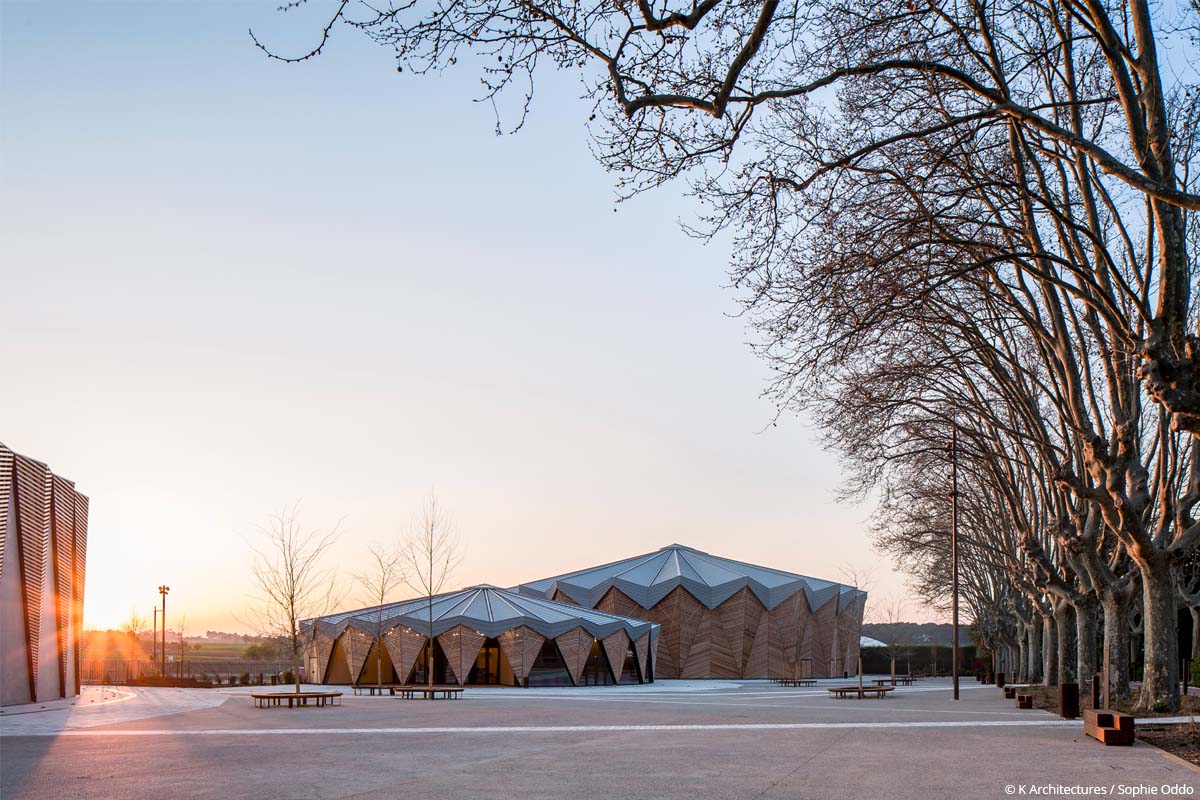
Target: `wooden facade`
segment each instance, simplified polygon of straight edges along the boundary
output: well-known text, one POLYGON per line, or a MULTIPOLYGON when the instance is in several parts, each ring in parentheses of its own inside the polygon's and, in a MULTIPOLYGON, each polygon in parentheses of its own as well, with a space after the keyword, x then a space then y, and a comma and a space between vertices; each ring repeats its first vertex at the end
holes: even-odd
POLYGON ((76 491, 74 483, 52 473, 46 464, 18 454, 0 443, 0 677, 0 706, 70 697, 79 693, 79 671, 86 556, 88 498, 76 491))
POLYGON ((410 683, 432 666, 436 682, 514 686, 541 685, 611 685, 652 680, 659 627, 653 623, 520 594, 493 586, 475 586, 427 599, 421 598, 301 622, 306 639, 306 680, 327 683, 410 683), (435 635, 431 666, 422 655, 429 653, 428 640, 422 629, 435 635))
POLYGON ((544 637, 526 626, 520 626, 514 629, 501 633, 497 638, 501 651, 516 679, 522 682, 526 680, 545 641, 544 637))
POLYGON ((845 664, 852 671, 858 652, 856 631, 861 625, 861 606, 838 615, 838 599, 836 595, 815 611, 810 609, 804 591, 797 591, 769 611, 749 588, 744 587, 710 610, 683 586, 677 586, 651 608, 643 608, 615 587, 609 589, 595 607, 602 611, 657 622, 663 630, 656 643, 662 648, 655 661, 655 678, 705 679, 710 678, 739 679, 801 677, 825 677, 842 674, 845 664))
MULTIPOLYGON (((449 669, 453 674, 454 679, 460 686, 466 683, 470 669, 487 637, 482 634, 463 625, 459 625, 454 628, 439 635, 437 641, 446 657, 449 669)), ((448 681, 451 676, 447 675, 448 681)))

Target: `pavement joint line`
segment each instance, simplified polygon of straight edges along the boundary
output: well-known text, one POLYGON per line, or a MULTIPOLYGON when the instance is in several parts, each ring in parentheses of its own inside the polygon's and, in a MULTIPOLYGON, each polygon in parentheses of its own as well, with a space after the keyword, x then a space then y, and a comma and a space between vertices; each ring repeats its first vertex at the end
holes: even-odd
POLYGON ((206 729, 142 729, 100 730, 94 729, 31 733, 8 733, 0 730, 0 737, 17 736, 121 737, 156 736, 194 736, 203 735, 236 736, 280 735, 479 734, 645 732, 698 732, 734 730, 763 731, 846 729, 944 728, 1076 727, 1082 726, 1079 720, 1044 719, 1040 720, 988 720, 879 722, 733 723, 636 725, 514 726, 441 726, 407 727, 308 728, 206 729))
MULTIPOLYGON (((869 701, 862 701, 871 705, 851 705, 851 701, 834 701, 842 704, 820 706, 787 704, 783 705, 773 705, 761 703, 711 702, 681 700, 661 700, 641 698, 634 700, 624 700, 616 698, 586 697, 573 698, 585 702, 601 702, 616 703, 623 702, 641 704, 669 704, 691 706, 718 706, 789 710, 800 709, 818 710, 883 711, 909 713, 980 714, 1018 716, 1026 713, 1015 711, 990 711, 955 709, 933 709, 907 708, 883 705, 889 701, 873 699, 869 701)), ((496 696, 485 699, 500 700, 526 699, 512 696, 496 696)), ((558 697, 531 697, 527 699, 552 700, 565 699, 558 697)), ((477 701, 483 699, 477 696, 468 699, 477 701)))

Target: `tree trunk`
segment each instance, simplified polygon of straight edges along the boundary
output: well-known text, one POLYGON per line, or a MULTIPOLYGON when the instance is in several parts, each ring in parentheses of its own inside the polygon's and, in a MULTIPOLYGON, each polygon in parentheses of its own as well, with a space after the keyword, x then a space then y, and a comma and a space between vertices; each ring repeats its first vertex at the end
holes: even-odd
POLYGON ((1041 649, 1041 628, 1036 624, 1037 618, 1026 627, 1028 662, 1026 676, 1026 683, 1037 683, 1042 680, 1041 661, 1042 654, 1041 649))
POLYGON ((1200 607, 1192 605, 1188 609, 1192 619, 1192 645, 1190 653, 1190 658, 1194 660, 1200 658, 1200 607))
POLYGON ((1179 651, 1176 624, 1175 590, 1173 577, 1165 565, 1155 564, 1156 569, 1143 567, 1139 562, 1142 574, 1144 608, 1143 621, 1145 646, 1144 673, 1141 694, 1136 708, 1141 711, 1164 710, 1177 710, 1181 704, 1181 695, 1179 669, 1179 651))
POLYGON ((1092 600, 1076 607, 1077 659, 1077 673, 1080 697, 1090 697, 1091 686, 1097 669, 1096 648, 1097 632, 1096 603, 1092 600))
POLYGON ((1058 651, 1057 640, 1057 622, 1051 614, 1043 614, 1042 642, 1043 662, 1042 678, 1045 686, 1057 686, 1058 664, 1057 655, 1058 651))
POLYGON ((1075 682, 1077 677, 1077 662, 1075 618, 1074 607, 1064 601, 1058 601, 1054 612, 1057 634, 1057 646, 1058 684, 1075 682))
POLYGON ((1126 609, 1115 594, 1104 598, 1102 602, 1104 634, 1104 646, 1109 658, 1110 699, 1127 699, 1130 694, 1129 677, 1129 654, 1130 636, 1126 609))
POLYGON ((1027 646, 1027 637, 1025 634, 1025 628, 1022 622, 1018 639, 1017 660, 1016 659, 1017 671, 1017 675, 1013 676, 1017 682, 1027 682, 1027 677, 1026 673, 1028 661, 1026 648, 1027 646))
POLYGON ((297 694, 301 692, 300 673, 301 653, 304 649, 301 644, 301 639, 293 633, 292 642, 292 663, 294 683, 294 689, 297 694))

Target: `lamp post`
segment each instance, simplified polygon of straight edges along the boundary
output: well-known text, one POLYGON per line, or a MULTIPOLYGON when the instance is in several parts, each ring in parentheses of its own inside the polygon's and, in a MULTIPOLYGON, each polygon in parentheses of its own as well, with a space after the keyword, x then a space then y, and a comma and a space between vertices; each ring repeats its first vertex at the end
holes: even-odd
POLYGON ((958 529, 957 453, 957 427, 952 430, 951 455, 951 511, 952 515, 951 534, 952 622, 952 675, 953 697, 955 701, 959 700, 959 646, 958 641, 959 615, 958 543, 957 539, 958 529))
POLYGON ((164 678, 166 677, 166 653, 165 640, 166 620, 165 609, 166 597, 171 587, 164 585, 159 585, 158 590, 162 598, 162 627, 161 664, 161 673, 164 678))
POLYGON ((154 622, 152 634, 152 663, 157 663, 158 657, 157 651, 158 633, 158 614, 159 610, 157 606, 154 609, 154 622))

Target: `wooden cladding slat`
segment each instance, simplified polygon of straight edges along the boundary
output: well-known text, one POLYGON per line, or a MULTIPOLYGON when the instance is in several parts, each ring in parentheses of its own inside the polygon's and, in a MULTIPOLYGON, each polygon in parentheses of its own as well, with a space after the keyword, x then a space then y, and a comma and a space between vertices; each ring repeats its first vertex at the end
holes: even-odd
POLYGON ((629 637, 622 629, 602 639, 602 644, 614 677, 614 682, 619 684, 625 660, 629 647, 629 637))
POLYGON ((73 578, 75 495, 74 484, 58 476, 52 476, 52 561, 54 572, 56 624, 60 696, 67 697, 68 660, 72 651, 72 627, 71 623, 73 578))
POLYGON ((639 619, 646 619, 645 610, 637 603, 615 587, 611 587, 597 604, 596 609, 607 613, 639 619))
POLYGON ((577 602, 562 592, 556 589, 552 599, 555 602, 573 605, 578 605, 577 602))
MULTIPOLYGON (((835 597, 813 613, 812 660, 813 676, 818 677, 829 677, 835 675, 834 671, 837 667, 833 651, 835 641, 836 611, 837 602, 835 597)), ((837 675, 841 674, 839 669, 837 675)))
POLYGON ((406 626, 398 626, 388 631, 384 636, 384 643, 396 672, 398 680, 402 683, 406 682, 420 653, 426 644, 426 636, 406 626))
POLYGON ((572 680, 577 686, 580 682, 583 672, 595 638, 581 627, 576 627, 561 635, 555 639, 572 680))
POLYGON ((19 560, 21 573, 31 701, 43 699, 38 696, 38 680, 42 607, 50 523, 49 511, 51 479, 47 465, 17 454, 15 460, 19 560))
POLYGON ((82 641, 82 625, 83 617, 88 527, 89 498, 76 492, 75 499, 73 566, 73 586, 74 654, 75 694, 80 692, 80 673, 82 641))
POLYGON ((3 580, 3 566, 9 516, 9 508, 14 496, 14 477, 13 473, 14 459, 14 452, 0 443, 0 580, 3 580))
POLYGON ((437 639, 447 659, 448 665, 456 680, 461 685, 465 684, 471 668, 486 638, 483 634, 463 625, 458 625, 438 636, 437 639))
POLYGON ((335 640, 329 635, 319 630, 315 630, 312 642, 312 653, 316 661, 315 675, 311 676, 308 680, 317 683, 325 683, 326 675, 335 640))
POLYGON ((518 681, 523 682, 528 676, 545 641, 544 637, 526 626, 520 626, 514 629, 501 633, 497 640, 501 651, 518 681))
POLYGON ((643 682, 649 680, 651 673, 649 659, 649 633, 645 633, 633 642, 639 668, 641 670, 643 682))
POLYGON ((347 660, 352 683, 357 683, 367 657, 371 650, 374 640, 370 635, 353 627, 348 627, 342 635, 344 649, 347 655, 347 660))

